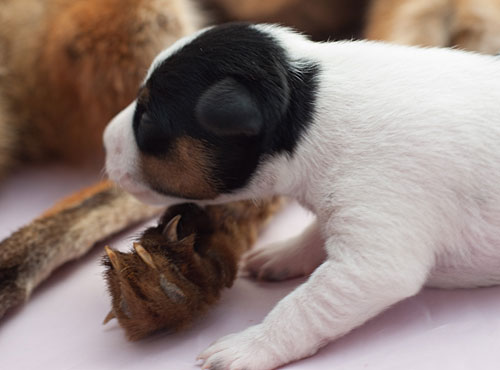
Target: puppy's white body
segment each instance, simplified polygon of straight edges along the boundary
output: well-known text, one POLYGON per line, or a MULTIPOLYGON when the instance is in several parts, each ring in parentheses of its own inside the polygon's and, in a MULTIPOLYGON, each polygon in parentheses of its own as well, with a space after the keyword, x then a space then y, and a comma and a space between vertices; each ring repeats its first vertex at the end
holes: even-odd
MULTIPOLYGON (((391 245, 387 255, 405 253, 409 260, 418 259, 432 264, 428 284, 442 287, 465 287, 500 283, 500 77, 500 60, 493 57, 442 49, 417 49, 365 42, 344 43, 304 45, 303 52, 316 57, 322 67, 315 120, 298 147, 293 158, 282 157, 268 162, 260 169, 256 183, 248 189, 256 188, 256 196, 267 183, 270 191, 293 196, 317 215, 325 238, 333 237, 338 244, 341 238, 355 235, 360 240, 346 242, 350 250, 358 243, 364 249, 382 253, 383 249, 364 247, 375 244, 391 245)), ((338 247, 334 246, 328 252, 334 254, 338 247)))
MULTIPOLYGON (((250 254, 246 267, 256 273, 264 272, 269 277, 281 278, 310 271, 321 262, 307 281, 279 303, 262 323, 237 334, 222 338, 203 353, 204 369, 269 369, 312 354, 329 341, 346 333, 400 300, 415 294, 425 285, 449 288, 500 284, 500 61, 493 57, 446 49, 422 49, 367 42, 353 42, 317 44, 280 28, 258 26, 279 40, 292 59, 316 61, 320 67, 313 123, 306 130, 293 155, 280 155, 267 158, 261 163, 250 184, 236 194, 219 196, 216 202, 280 194, 292 196, 317 215, 317 222, 301 237, 272 250, 250 254), (323 263, 324 254, 320 241, 324 241, 327 256, 323 263)), ((115 134, 124 123, 115 121, 108 129, 107 147, 112 147, 115 134)))

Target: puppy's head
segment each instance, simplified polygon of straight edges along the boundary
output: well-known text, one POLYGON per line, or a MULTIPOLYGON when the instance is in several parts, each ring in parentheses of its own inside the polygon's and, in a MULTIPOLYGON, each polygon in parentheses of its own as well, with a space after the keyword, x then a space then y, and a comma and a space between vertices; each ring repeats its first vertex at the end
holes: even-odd
POLYGON ((246 187, 258 174, 258 167, 269 158, 280 153, 292 154, 298 139, 311 119, 314 99, 316 64, 301 60, 292 60, 282 39, 288 34, 290 38, 306 42, 301 36, 281 28, 240 24, 229 24, 206 29, 191 37, 182 39, 157 57, 139 91, 137 99, 111 122, 106 130, 104 139, 107 153, 107 169, 111 178, 140 199, 149 202, 171 205, 173 199, 213 200, 224 194, 232 194, 246 187))

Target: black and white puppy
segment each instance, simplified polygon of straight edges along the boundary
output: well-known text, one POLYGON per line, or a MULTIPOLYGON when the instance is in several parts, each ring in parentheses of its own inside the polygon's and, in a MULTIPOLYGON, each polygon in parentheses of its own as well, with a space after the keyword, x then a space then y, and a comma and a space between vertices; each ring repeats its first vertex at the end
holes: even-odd
POLYGON ((288 29, 267 25, 230 24, 206 29, 173 45, 156 57, 136 100, 110 123, 105 133, 108 172, 111 178, 142 200, 168 205, 187 199, 207 204, 281 194, 293 197, 316 214, 318 220, 299 237, 247 257, 247 269, 264 277, 278 279, 310 273, 308 281, 281 301, 262 323, 221 339, 200 355, 206 369, 270 369, 315 353, 320 347, 355 328, 398 301, 417 293, 425 285, 450 288, 500 284, 500 64, 497 58, 449 49, 424 49, 369 42, 314 43, 288 29))

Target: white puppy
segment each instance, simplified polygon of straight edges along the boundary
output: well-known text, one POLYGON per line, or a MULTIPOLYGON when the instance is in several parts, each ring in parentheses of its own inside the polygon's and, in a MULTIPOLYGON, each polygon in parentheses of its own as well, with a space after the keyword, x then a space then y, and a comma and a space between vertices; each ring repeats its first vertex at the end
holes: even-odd
POLYGON ((315 43, 287 29, 265 25, 231 24, 212 28, 182 40, 156 57, 137 99, 111 122, 105 133, 108 171, 112 179, 140 198, 157 203, 171 204, 189 199, 205 204, 283 194, 294 198, 317 215, 317 220, 303 235, 276 248, 249 256, 247 267, 251 272, 275 279, 312 273, 308 280, 280 302, 261 323, 242 332, 222 338, 200 355, 206 369, 268 370, 312 354, 328 342, 347 333, 395 303, 417 293, 424 285, 449 288, 485 286, 500 283, 500 62, 497 58, 449 49, 425 49, 366 42, 315 43))

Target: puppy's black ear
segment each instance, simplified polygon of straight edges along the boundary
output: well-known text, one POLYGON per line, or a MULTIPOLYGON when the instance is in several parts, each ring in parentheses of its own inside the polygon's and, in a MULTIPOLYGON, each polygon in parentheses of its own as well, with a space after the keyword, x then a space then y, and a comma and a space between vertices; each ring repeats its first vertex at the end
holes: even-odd
POLYGON ((252 136, 256 135, 261 131, 263 124, 263 118, 257 102, 252 96, 249 90, 242 84, 232 78, 228 77, 214 84, 204 92, 197 103, 195 111, 196 117, 205 129, 217 135, 225 136, 230 135, 243 135, 252 136))

